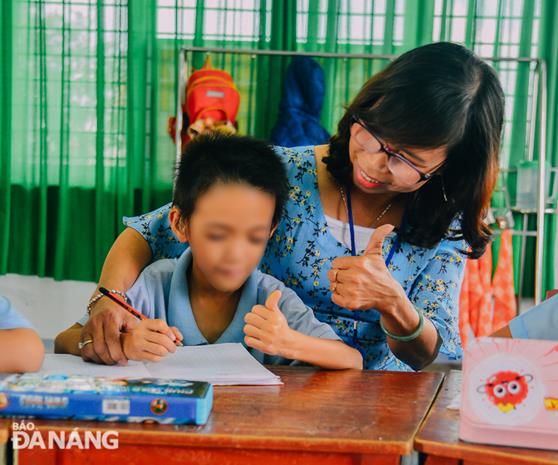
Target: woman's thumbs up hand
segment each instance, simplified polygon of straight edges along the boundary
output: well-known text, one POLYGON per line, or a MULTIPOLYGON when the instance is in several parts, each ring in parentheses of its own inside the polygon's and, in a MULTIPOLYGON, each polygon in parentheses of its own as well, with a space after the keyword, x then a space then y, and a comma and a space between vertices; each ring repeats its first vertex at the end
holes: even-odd
POLYGON ((345 256, 336 258, 332 263, 332 268, 328 273, 332 295, 331 299, 335 304, 350 310, 364 310, 373 308, 380 311, 394 305, 398 299, 405 295, 401 286, 391 275, 385 263, 382 253, 383 242, 386 236, 392 232, 394 228, 392 225, 386 224, 375 229, 362 256, 345 256))

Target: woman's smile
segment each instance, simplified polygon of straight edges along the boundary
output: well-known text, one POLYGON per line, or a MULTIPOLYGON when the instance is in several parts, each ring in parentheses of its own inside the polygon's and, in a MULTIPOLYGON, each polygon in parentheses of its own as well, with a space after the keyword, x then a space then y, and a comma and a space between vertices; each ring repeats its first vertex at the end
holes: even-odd
POLYGON ((371 176, 362 169, 358 164, 359 163, 354 163, 355 180, 362 188, 367 189, 374 189, 386 186, 387 184, 371 176))

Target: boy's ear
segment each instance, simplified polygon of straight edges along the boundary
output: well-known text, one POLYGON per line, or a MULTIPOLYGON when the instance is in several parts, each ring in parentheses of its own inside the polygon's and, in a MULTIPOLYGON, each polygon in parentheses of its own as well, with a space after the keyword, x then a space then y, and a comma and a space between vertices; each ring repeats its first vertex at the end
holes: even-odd
POLYGON ((183 243, 185 242, 189 242, 188 233, 188 227, 186 223, 183 219, 180 211, 177 207, 173 206, 169 212, 169 218, 170 226, 174 234, 179 241, 183 243))

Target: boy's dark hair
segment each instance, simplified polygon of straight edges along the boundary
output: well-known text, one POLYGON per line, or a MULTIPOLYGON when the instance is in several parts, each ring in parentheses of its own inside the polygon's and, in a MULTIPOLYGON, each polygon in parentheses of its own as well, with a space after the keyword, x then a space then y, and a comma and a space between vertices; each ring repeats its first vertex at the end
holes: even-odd
POLYGON ((180 211, 183 218, 188 220, 194 211, 196 201, 216 183, 239 183, 248 185, 275 196, 275 211, 273 217, 273 226, 277 225, 281 218, 284 206, 288 198, 289 186, 285 167, 279 156, 266 142, 245 136, 213 134, 201 135, 187 144, 177 168, 173 198, 173 203, 180 211))

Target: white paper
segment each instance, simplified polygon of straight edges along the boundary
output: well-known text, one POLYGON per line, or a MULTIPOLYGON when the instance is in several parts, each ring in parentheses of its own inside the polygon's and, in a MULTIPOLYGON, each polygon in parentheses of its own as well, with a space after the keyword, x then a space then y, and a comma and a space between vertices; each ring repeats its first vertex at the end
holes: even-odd
POLYGON ((150 373, 142 362, 128 361, 128 364, 124 366, 112 365, 104 365, 86 362, 80 357, 72 355, 60 354, 46 354, 43 364, 39 372, 41 374, 56 374, 98 376, 103 376, 112 378, 133 377, 151 377, 150 373))
POLYGON ((168 379, 172 378, 185 379, 195 381, 204 381, 220 385, 273 385, 282 384, 280 378, 268 370, 262 365, 239 343, 178 347, 175 353, 167 355, 159 362, 139 362, 129 361, 127 366, 103 365, 85 362, 79 357, 71 355, 47 354, 39 374, 72 374, 94 376, 104 376, 112 378, 135 377, 151 377, 168 379))
POLYGON ((262 365, 239 343, 227 343, 208 345, 179 347, 174 354, 170 354, 159 362, 145 364, 152 376, 162 378, 177 378, 198 381, 207 381, 216 384, 281 384, 280 379, 262 365))
POLYGON ((450 401, 447 407, 448 410, 460 410, 462 401, 461 384, 460 384, 457 389, 450 401))

